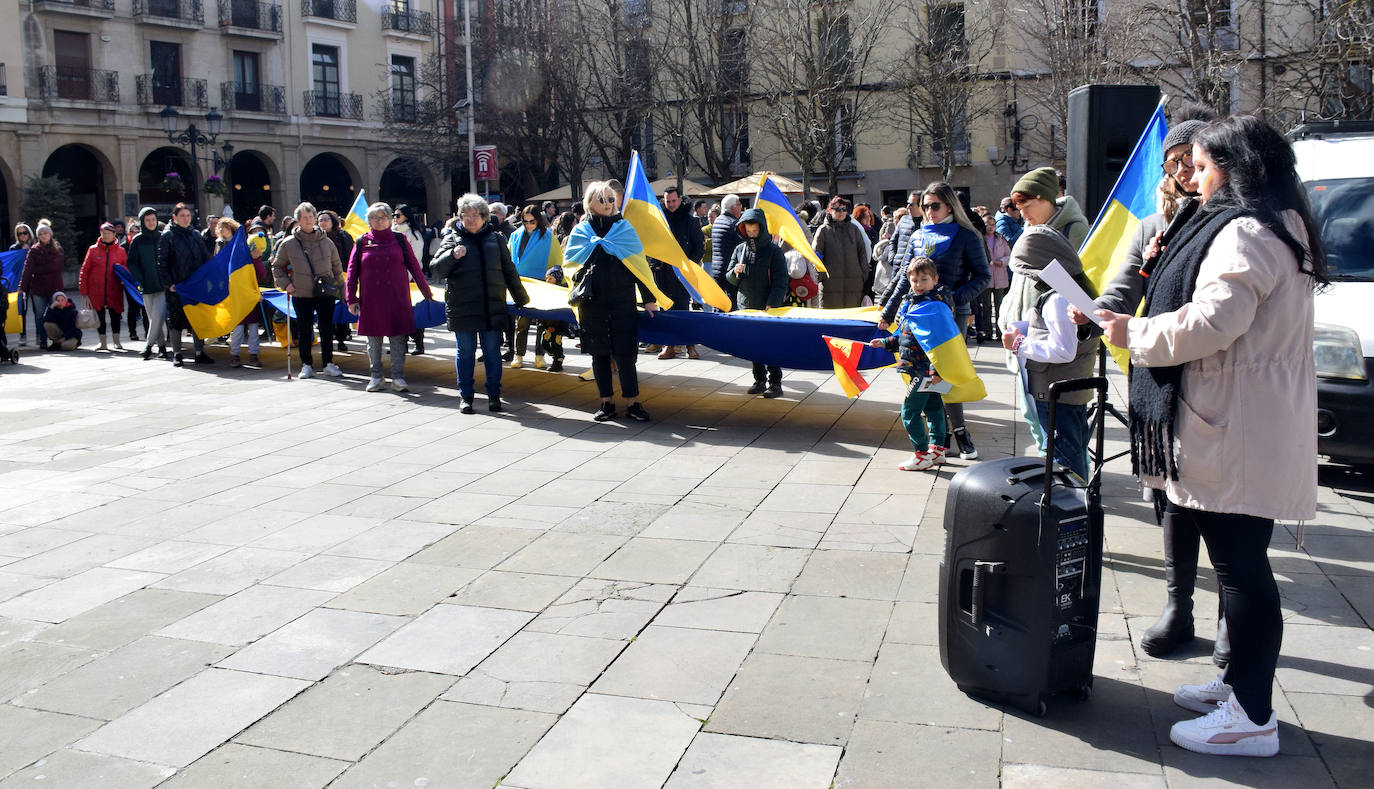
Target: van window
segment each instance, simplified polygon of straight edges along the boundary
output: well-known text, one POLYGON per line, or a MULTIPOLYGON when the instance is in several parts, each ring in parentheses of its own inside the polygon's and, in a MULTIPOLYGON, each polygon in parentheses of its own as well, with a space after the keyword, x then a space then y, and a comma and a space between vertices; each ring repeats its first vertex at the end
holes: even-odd
POLYGON ((1307 182, 1309 197, 1325 245, 1332 279, 1374 281, 1374 177, 1359 178, 1337 179, 1307 182))

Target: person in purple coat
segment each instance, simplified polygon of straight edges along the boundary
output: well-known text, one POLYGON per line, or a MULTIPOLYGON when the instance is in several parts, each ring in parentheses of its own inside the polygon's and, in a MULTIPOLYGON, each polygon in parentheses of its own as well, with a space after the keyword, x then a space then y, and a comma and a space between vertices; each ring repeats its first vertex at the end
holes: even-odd
POLYGON ((384 202, 369 206, 366 217, 371 229, 356 240, 347 266, 345 299, 350 312, 358 317, 357 334, 366 338, 371 377, 365 391, 374 392, 383 388, 382 367, 382 337, 389 339, 393 391, 402 392, 409 391, 404 376, 407 337, 416 330, 409 283, 414 280, 426 300, 432 300, 431 289, 409 244, 391 230, 392 208, 384 202))

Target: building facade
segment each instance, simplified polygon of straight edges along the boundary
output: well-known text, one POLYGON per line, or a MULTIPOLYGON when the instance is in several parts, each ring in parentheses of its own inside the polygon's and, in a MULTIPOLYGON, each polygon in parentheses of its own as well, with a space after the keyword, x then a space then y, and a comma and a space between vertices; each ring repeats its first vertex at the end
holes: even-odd
POLYGON ((405 202, 441 218, 449 201, 448 177, 390 149, 382 131, 389 119, 415 112, 417 71, 439 44, 442 21, 437 1, 423 8, 418 0, 388 0, 379 4, 343 0, 6 0, 19 24, 0 27, 0 196, 6 244, 14 222, 38 219, 16 216, 25 180, 33 176, 60 176, 70 181, 80 239, 93 238, 96 226, 107 218, 133 216, 145 204, 165 208, 181 200, 197 203, 201 215, 228 213, 242 220, 265 203, 287 212, 303 199, 345 213, 363 188, 369 201, 405 202), (218 134, 195 145, 169 141, 168 127, 180 135, 193 124, 202 135, 218 125, 218 134))

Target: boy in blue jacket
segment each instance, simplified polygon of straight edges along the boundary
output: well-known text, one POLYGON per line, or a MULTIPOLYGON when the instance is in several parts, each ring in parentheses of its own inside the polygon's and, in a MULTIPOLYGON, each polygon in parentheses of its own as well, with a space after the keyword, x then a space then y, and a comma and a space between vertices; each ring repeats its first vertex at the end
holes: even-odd
POLYGON ((898 313, 897 334, 873 339, 869 346, 900 352, 899 372, 909 376, 910 380, 901 412, 902 421, 915 451, 899 468, 905 471, 925 470, 944 464, 947 450, 946 415, 941 395, 927 387, 940 383, 941 379, 918 342, 909 315, 919 304, 933 300, 948 304, 948 294, 940 284, 937 264, 929 257, 916 257, 910 263, 906 272, 910 286, 898 313))

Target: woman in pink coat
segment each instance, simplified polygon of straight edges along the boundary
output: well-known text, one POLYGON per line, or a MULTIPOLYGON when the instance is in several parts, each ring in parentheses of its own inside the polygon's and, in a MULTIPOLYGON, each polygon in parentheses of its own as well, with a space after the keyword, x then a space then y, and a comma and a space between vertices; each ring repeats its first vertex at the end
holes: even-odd
POLYGON ((391 229, 391 207, 384 203, 376 203, 368 208, 367 219, 371 229, 355 241, 347 267, 345 299, 350 312, 358 317, 357 335, 366 337, 371 377, 365 391, 374 392, 383 388, 381 357, 383 336, 389 340, 393 391, 409 391, 403 376, 407 338, 415 329, 410 287, 411 280, 417 284, 426 300, 432 299, 431 289, 409 244, 391 229))
POLYGON ((107 350, 107 327, 112 328, 114 348, 124 350, 119 338, 121 318, 124 306, 124 293, 122 284, 114 270, 115 266, 126 266, 127 259, 125 250, 119 245, 115 226, 108 222, 101 224, 99 241, 88 248, 79 275, 79 288, 99 317, 100 350, 107 350))

